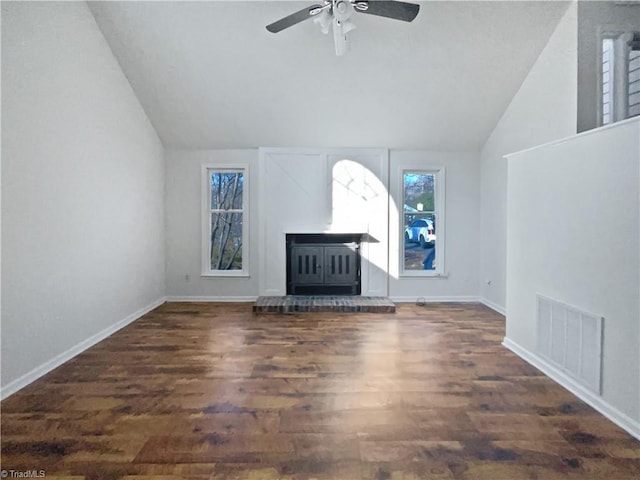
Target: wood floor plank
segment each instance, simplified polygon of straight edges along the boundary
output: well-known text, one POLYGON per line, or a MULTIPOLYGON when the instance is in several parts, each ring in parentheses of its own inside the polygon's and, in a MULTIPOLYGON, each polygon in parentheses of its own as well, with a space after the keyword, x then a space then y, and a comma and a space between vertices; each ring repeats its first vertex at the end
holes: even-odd
POLYGON ((249 304, 193 303, 166 303, 2 402, 1 462, 3 470, 45 470, 47 478, 92 479, 294 480, 539 479, 604 479, 617 480, 640 479, 640 443, 565 390, 501 346, 505 318, 478 304, 399 305, 395 314, 337 314, 321 313, 253 315, 249 304))

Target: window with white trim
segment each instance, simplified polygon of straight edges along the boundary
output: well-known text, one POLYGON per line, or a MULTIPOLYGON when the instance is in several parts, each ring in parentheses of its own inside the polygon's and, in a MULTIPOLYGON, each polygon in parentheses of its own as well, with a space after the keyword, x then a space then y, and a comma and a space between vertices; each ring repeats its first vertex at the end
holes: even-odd
POLYGON ((614 40, 610 38, 605 38, 602 42, 602 67, 601 71, 602 75, 602 90, 601 121, 603 125, 611 123, 613 115, 613 98, 614 72, 613 68, 614 60, 614 40))
POLYGON ((640 33, 635 33, 630 45, 630 50, 628 56, 628 116, 631 117, 640 115, 640 33))
POLYGON ((203 275, 219 276, 248 275, 248 241, 249 237, 248 226, 248 166, 230 166, 208 165, 203 167, 203 275))
POLYGON ((444 168, 429 170, 403 170, 401 178, 401 190, 403 202, 401 227, 402 245, 400 262, 402 274, 410 276, 430 276, 441 275, 444 271, 444 168))
POLYGON ((624 32, 622 33, 605 33, 601 38, 600 107, 600 124, 605 125, 628 118, 640 115, 640 32, 624 32))

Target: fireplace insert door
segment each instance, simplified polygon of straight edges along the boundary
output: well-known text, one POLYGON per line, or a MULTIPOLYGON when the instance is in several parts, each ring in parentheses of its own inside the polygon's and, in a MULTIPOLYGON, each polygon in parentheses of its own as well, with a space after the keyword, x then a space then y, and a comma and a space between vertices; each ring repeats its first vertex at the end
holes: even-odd
POLYGON ((290 249, 288 294, 315 295, 360 295, 360 280, 359 249, 356 243, 349 244, 312 244, 292 245, 290 249))
POLYGON ((324 283, 330 285, 347 285, 351 284, 356 280, 355 269, 356 252, 352 249, 346 246, 326 246, 324 249, 324 283))
POLYGON ((292 248, 293 269, 292 276, 293 282, 298 285, 311 285, 324 283, 323 279, 324 249, 322 246, 297 246, 292 248))

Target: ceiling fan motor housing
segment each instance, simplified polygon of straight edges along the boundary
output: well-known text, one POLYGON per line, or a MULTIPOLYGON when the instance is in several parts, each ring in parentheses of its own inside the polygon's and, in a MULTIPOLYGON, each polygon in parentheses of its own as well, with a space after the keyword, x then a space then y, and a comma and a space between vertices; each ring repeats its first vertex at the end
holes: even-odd
POLYGON ((333 0, 333 15, 339 22, 344 22, 350 18, 353 14, 354 8, 350 1, 346 0, 333 0))

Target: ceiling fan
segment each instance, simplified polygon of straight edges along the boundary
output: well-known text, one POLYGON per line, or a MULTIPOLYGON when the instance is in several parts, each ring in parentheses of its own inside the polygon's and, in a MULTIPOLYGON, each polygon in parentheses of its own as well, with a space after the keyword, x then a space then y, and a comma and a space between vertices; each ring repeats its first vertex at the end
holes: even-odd
POLYGON ((355 29, 355 25, 350 19, 354 12, 364 13, 379 16, 410 22, 414 20, 418 13, 420 6, 416 4, 399 1, 369 0, 324 0, 323 4, 315 4, 301 10, 283 18, 271 24, 266 27, 269 32, 276 33, 310 18, 314 18, 314 22, 319 24, 323 33, 328 34, 330 27, 333 32, 336 55, 343 55, 348 49, 348 42, 347 33, 355 29))

